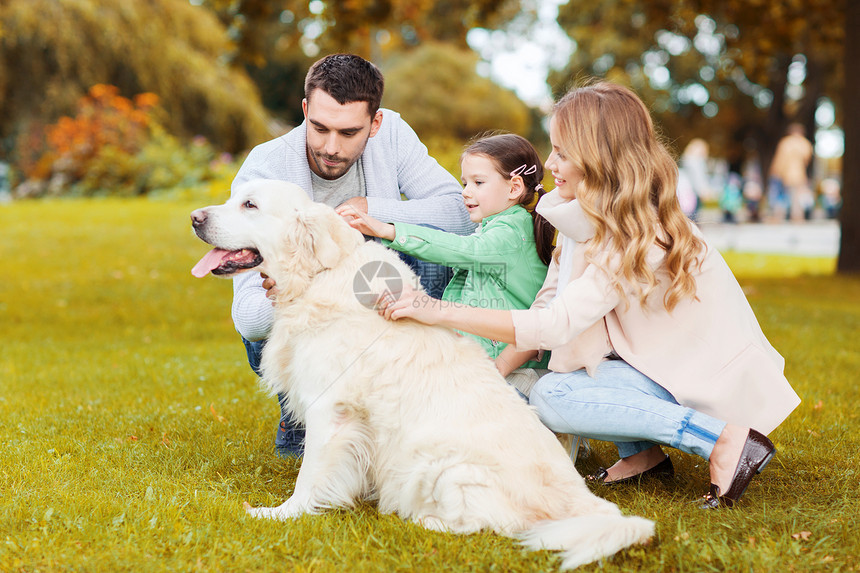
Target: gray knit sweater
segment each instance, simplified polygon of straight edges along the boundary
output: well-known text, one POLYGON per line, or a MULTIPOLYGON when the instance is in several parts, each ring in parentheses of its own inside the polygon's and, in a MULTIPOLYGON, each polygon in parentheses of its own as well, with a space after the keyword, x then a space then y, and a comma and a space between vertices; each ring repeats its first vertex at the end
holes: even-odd
MULTIPOLYGON (((475 226, 470 220, 461 198, 461 187, 457 180, 432 158, 409 125, 394 111, 383 109, 383 122, 377 134, 369 140, 361 158, 365 181, 369 214, 383 221, 431 225, 457 234, 470 234, 475 226)), ((306 127, 304 123, 282 136, 257 146, 249 154, 232 183, 233 191, 242 183, 258 178, 290 181, 305 189, 312 198, 311 175, 306 152, 306 127)), ((234 290, 232 317, 237 330, 246 340, 255 341, 267 338, 273 323, 272 302, 266 298, 259 272, 240 273, 233 280, 234 290)))

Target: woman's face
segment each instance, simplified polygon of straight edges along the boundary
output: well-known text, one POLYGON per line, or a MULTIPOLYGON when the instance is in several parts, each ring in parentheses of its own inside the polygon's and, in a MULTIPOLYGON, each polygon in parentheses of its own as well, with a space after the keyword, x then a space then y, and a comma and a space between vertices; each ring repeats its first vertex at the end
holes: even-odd
POLYGON ((560 136, 558 123, 553 116, 550 121, 550 139, 552 146, 552 151, 545 164, 545 168, 551 172, 555 180, 555 187, 558 191, 561 197, 568 200, 572 200, 576 198, 576 189, 582 180, 582 173, 575 165, 571 158, 565 155, 561 147, 562 138, 560 136))

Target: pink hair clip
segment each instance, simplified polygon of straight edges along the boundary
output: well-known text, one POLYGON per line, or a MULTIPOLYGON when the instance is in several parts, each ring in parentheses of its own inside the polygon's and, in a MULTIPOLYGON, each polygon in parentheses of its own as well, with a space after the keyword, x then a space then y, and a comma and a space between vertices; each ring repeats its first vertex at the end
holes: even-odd
POLYGON ((514 177, 520 175, 529 175, 534 173, 537 171, 537 167, 535 164, 528 168, 527 164, 524 164, 519 167, 515 169, 510 173, 510 177, 514 177))

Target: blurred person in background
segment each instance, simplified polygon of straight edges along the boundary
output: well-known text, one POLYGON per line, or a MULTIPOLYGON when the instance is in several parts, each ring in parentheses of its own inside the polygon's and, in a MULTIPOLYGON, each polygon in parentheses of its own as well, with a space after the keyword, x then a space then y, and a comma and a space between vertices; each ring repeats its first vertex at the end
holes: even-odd
POLYGON ((787 133, 778 143, 769 171, 768 205, 771 215, 775 220, 789 218, 793 221, 800 221, 810 219, 814 205, 814 195, 808 179, 807 170, 813 156, 813 145, 805 136, 805 127, 798 123, 791 123, 787 129, 787 133))
POLYGON ((719 203, 722 213, 722 221, 725 223, 735 223, 739 222, 739 216, 744 206, 744 199, 742 187, 743 183, 740 174, 731 171, 728 176, 721 195, 719 203))
POLYGON ((708 169, 709 145, 704 139, 695 138, 688 143, 681 156, 679 164, 680 171, 679 178, 679 189, 682 189, 685 185, 689 185, 695 200, 695 206, 691 212, 684 208, 684 200, 681 207, 691 220, 696 221, 703 201, 710 199, 714 194, 710 184, 708 169))
POLYGON ((753 151, 746 159, 742 167, 743 191, 743 196, 748 216, 749 222, 759 222, 761 219, 761 201, 763 197, 763 188, 761 164, 757 153, 753 151))
POLYGON ((827 219, 834 219, 838 218, 842 203, 839 181, 833 178, 827 178, 821 181, 820 188, 821 193, 819 201, 821 207, 827 219))

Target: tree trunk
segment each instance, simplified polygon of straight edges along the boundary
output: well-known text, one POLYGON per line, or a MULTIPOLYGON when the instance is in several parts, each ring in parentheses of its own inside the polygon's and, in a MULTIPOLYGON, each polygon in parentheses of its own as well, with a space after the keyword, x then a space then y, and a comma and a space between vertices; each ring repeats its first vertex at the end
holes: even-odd
POLYGON ((860 58, 860 36, 857 32, 860 28, 860 0, 847 0, 846 4, 844 58, 844 122, 843 126, 845 143, 842 165, 843 172, 842 193, 843 203, 840 216, 841 232, 840 251, 837 264, 837 273, 860 273, 860 106, 855 104, 857 96, 860 91, 860 74, 853 73, 860 58))
POLYGON ((776 58, 773 69, 771 70, 768 87, 773 95, 773 100, 770 106, 763 128, 760 132, 759 148, 761 165, 765 188, 767 187, 767 179, 770 167, 778 141, 784 136, 787 123, 785 111, 785 92, 787 81, 787 70, 792 58, 783 54, 776 58))

